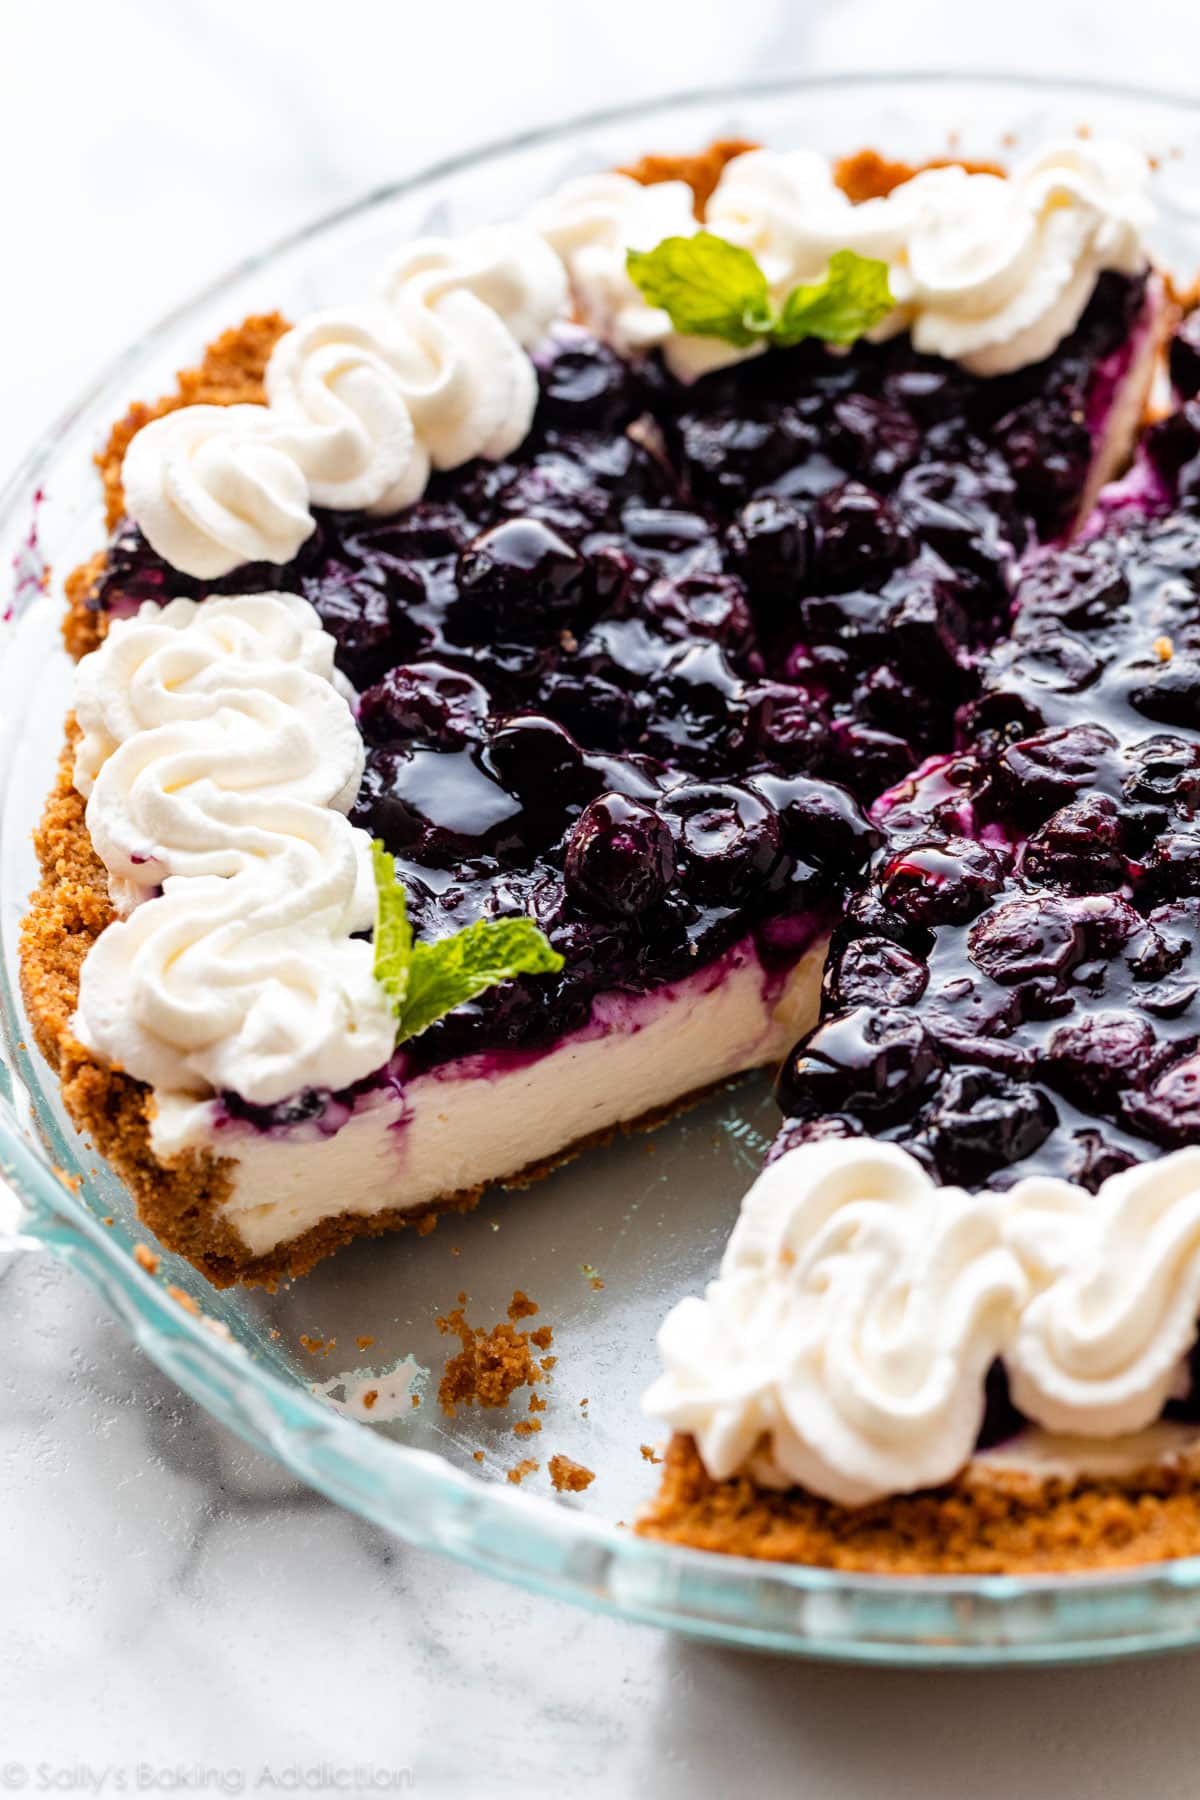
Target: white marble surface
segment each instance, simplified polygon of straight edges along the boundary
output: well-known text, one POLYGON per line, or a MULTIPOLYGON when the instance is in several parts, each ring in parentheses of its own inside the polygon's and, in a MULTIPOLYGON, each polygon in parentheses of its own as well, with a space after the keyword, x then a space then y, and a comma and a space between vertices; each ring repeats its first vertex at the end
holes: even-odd
MULTIPOLYGON (((324 1503, 214 1426, 144 1360, 81 1282, 41 1256, 0 1265, 0 1791, 63 1791, 271 1791, 261 1774, 324 1763, 326 1789, 354 1761, 377 1770, 340 1790, 491 1796, 548 1789, 592 1795, 925 1796, 1183 1799, 1200 1789, 1196 1659, 1054 1673, 960 1676, 838 1671, 712 1650, 533 1599, 397 1543, 324 1503)), ((703 81, 842 66, 996 65, 1175 84, 1194 79, 1200 22, 1181 0, 1139 0, 1135 33, 1125 4, 1008 0, 1000 10, 948 0, 689 0, 460 0, 456 7, 301 0, 107 0, 105 5, 0 0, 0 328, 0 477, 102 361, 155 316, 256 243, 449 149, 580 108, 703 81)))

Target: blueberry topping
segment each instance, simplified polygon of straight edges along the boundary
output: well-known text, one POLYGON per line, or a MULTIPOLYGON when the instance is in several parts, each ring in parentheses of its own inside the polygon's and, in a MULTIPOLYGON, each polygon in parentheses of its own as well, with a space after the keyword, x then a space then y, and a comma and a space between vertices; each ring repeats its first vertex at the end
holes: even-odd
POLYGON ((656 905, 665 897, 676 869, 675 841, 662 818, 643 802, 611 792, 591 801, 574 826, 567 844, 564 867, 566 892, 580 905, 603 916, 632 918, 656 905))

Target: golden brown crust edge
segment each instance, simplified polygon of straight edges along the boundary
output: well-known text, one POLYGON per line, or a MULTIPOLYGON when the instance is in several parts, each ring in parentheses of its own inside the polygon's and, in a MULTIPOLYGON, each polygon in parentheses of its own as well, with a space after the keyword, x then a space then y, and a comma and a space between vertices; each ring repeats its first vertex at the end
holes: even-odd
POLYGON ((840 1507, 797 1490, 776 1494, 741 1476, 719 1482, 708 1476, 692 1438, 676 1433, 667 1449, 660 1491, 635 1527, 640 1536, 709 1552, 858 1573, 895 1575, 1099 1573, 1200 1554, 1200 1473, 1194 1465, 1165 1463, 1123 1479, 1067 1481, 969 1469, 949 1486, 855 1508, 840 1507))

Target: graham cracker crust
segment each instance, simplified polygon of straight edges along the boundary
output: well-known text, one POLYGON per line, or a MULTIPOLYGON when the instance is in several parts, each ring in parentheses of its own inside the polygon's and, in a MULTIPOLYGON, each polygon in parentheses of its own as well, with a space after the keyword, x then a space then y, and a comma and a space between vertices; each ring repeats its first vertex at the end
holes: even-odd
POLYGON ((840 1507, 797 1489, 776 1493, 741 1475, 719 1483, 707 1475, 692 1437, 676 1433, 668 1446, 660 1491, 634 1528, 640 1536, 711 1552, 850 1572, 894 1575, 1101 1572, 1200 1554, 1200 1461, 1158 1464, 1120 1479, 1038 1477, 971 1466, 950 1485, 855 1508, 840 1507))

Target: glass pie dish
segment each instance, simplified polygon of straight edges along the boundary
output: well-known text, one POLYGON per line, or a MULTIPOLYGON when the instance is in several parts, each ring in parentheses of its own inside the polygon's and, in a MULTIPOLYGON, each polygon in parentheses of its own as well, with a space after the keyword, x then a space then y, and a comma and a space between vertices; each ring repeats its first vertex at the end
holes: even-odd
POLYGON ((45 1245, 89 1276, 151 1356, 216 1416, 327 1495, 402 1536, 537 1589, 721 1641, 864 1662, 985 1664, 1098 1658, 1200 1643, 1200 1558, 1101 1576, 872 1578, 704 1555, 637 1538, 628 1526, 656 1483, 637 1398, 655 1369, 654 1331, 670 1304, 710 1276, 740 1197, 759 1167, 776 1119, 765 1076, 742 1081, 648 1137, 630 1136, 584 1156, 529 1192, 496 1196, 419 1242, 409 1235, 354 1245, 278 1294, 214 1288, 169 1254, 153 1273, 132 1255, 144 1235, 126 1190, 74 1134, 49 1071, 32 1049, 17 985, 16 934, 36 874, 30 835, 51 782, 70 694, 70 665, 58 639, 62 576, 103 542, 102 502, 91 454, 132 399, 155 397, 216 333, 249 313, 278 307, 293 316, 362 290, 391 249, 422 232, 453 232, 514 215, 569 176, 732 135, 841 153, 870 143, 897 157, 1005 157, 1038 139, 1092 129, 1136 141, 1156 160, 1159 260, 1184 272, 1200 265, 1200 105, 1113 89, 999 77, 838 78, 684 97, 588 119, 468 156, 373 196, 242 266, 136 343, 32 453, 0 500, 0 544, 13 584, 0 602, 0 1171, 26 1208, 24 1245, 45 1245), (511 1411, 443 1413, 436 1402, 437 1374, 453 1344, 436 1322, 468 1294, 468 1317, 484 1325, 502 1317, 514 1288, 526 1289, 553 1330, 555 1363, 535 1435, 515 1436, 511 1411), (597 1472, 586 1492, 553 1500, 544 1464, 557 1452, 597 1472), (519 1485, 504 1478, 527 1458, 541 1465, 519 1485))

